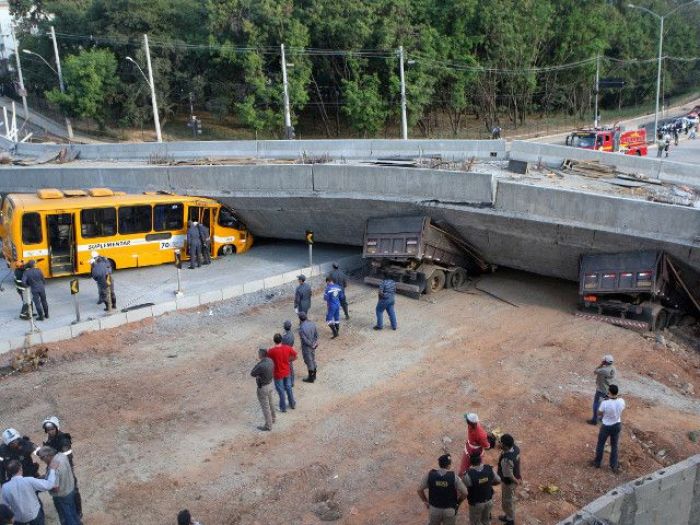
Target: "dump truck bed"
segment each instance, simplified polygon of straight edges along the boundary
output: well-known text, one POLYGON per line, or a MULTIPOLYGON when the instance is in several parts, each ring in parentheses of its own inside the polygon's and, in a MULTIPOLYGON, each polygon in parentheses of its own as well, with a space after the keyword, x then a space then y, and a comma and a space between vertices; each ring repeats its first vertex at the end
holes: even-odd
POLYGON ((618 293, 631 294, 645 293, 654 295, 661 290, 666 278, 662 262, 664 253, 657 251, 639 251, 626 253, 585 255, 581 258, 579 289, 579 294, 614 294, 618 293))

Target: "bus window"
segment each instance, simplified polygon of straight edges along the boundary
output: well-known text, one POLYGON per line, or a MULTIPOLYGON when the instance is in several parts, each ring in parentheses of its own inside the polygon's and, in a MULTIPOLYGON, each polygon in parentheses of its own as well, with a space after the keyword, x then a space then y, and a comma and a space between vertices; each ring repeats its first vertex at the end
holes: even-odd
POLYGON ((119 219, 119 234, 125 234, 146 233, 151 231, 152 216, 152 208, 148 205, 142 205, 138 206, 130 206, 120 207, 118 211, 119 219))
POLYGON ((41 222, 39 213, 34 212, 30 213, 25 213, 22 218, 22 239, 23 243, 28 245, 41 243, 42 239, 41 222))
POLYGON ((154 206, 154 230, 157 232, 175 230, 181 230, 183 227, 183 215, 184 207, 182 203, 176 203, 174 204, 160 204, 154 206))
POLYGON ((88 209, 82 210, 80 215, 81 225, 81 233, 83 238, 90 238, 112 236, 116 234, 116 208, 97 208, 95 209, 88 209))
POLYGON ((210 208, 206 208, 202 210, 202 214, 201 223, 205 226, 210 229, 210 208))
POLYGON ((218 224, 223 227, 233 228, 238 229, 244 229, 242 225, 234 215, 232 211, 226 207, 222 206, 219 211, 218 224))

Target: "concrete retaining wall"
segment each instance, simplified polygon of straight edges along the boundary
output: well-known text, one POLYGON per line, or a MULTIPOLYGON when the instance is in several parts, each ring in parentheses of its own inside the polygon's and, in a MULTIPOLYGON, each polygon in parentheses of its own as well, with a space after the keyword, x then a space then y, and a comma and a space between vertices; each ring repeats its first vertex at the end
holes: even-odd
MULTIPOLYGON (((192 141, 153 143, 86 144, 69 146, 80 151, 80 158, 87 160, 146 160, 150 158, 179 159, 243 157, 266 159, 295 159, 327 156, 333 159, 372 159, 384 157, 439 157, 450 160, 479 159, 506 159, 506 143, 502 140, 395 140, 306 140, 232 141, 192 141)), ((21 156, 36 157, 49 152, 56 153, 67 146, 60 144, 41 144, 19 143, 14 146, 14 153, 21 156)))
MULTIPOLYGON (((298 269, 280 274, 267 277, 263 279, 221 289, 211 290, 195 295, 183 295, 179 297, 172 296, 174 300, 125 312, 119 312, 96 319, 91 319, 80 323, 28 334, 26 336, 7 339, 0 338, 0 355, 16 349, 25 348, 39 344, 46 344, 74 338, 84 333, 112 328, 149 318, 156 317, 172 311, 184 310, 233 298, 261 290, 271 289, 292 282, 296 282, 296 276, 302 273, 308 276, 314 276, 328 274, 332 269, 332 262, 298 269)), ((342 258, 338 261, 339 265, 348 272, 362 267, 362 259, 360 255, 342 258)))
POLYGON ((700 525, 700 454, 674 465, 620 486, 586 506, 581 511, 562 521, 558 525, 598 525, 602 523, 613 525, 700 525))

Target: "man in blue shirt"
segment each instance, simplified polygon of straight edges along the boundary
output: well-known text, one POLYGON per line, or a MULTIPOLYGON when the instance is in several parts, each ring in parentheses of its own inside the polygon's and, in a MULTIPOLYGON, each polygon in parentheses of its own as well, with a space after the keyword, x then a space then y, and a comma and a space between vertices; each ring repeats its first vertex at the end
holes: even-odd
POLYGON ((377 322, 373 330, 383 330, 383 314, 386 309, 389 316, 392 330, 397 330, 397 321, 394 308, 396 291, 396 282, 387 274, 385 274, 383 279, 379 286, 378 301, 376 308, 376 314, 377 322))
POLYGON ((344 299, 344 293, 342 287, 335 283, 331 277, 327 277, 326 280, 326 287, 324 293, 324 299, 327 303, 327 310, 326 321, 333 333, 332 339, 339 336, 340 312, 341 303, 344 299))
POLYGON ((44 512, 37 495, 37 491, 47 491, 53 489, 56 484, 56 472, 53 464, 49 466, 47 479, 42 479, 22 476, 22 467, 19 461, 11 459, 6 468, 7 472, 11 479, 2 486, 2 501, 11 509, 14 514, 15 523, 20 523, 30 525, 44 525, 44 512))

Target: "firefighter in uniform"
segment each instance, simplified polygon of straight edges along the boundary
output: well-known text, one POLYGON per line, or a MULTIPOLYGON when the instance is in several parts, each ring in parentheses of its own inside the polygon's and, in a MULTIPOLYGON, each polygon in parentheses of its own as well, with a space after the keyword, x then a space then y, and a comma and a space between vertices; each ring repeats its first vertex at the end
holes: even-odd
POLYGON ((456 515, 459 504, 468 496, 467 488, 459 477, 450 469, 451 463, 451 456, 447 453, 438 459, 439 468, 430 470, 424 477, 417 492, 429 512, 429 525, 454 525, 456 521, 456 515), (428 496, 424 495, 427 488, 428 496))
POLYGON ((491 466, 483 463, 481 454, 477 453, 470 456, 470 464, 471 466, 464 476, 464 481, 468 491, 467 499, 469 504, 469 521, 470 525, 489 525, 491 520, 491 513, 493 505, 492 497, 494 493, 493 486, 500 484, 500 479, 491 466))
POLYGON ((504 434, 500 439, 500 445, 503 451, 499 457, 498 466, 498 474, 502 482, 502 507, 504 514, 498 518, 507 525, 514 525, 515 521, 515 489, 521 479, 520 468, 520 451, 515 442, 513 437, 509 434, 504 434))
POLYGON ((8 462, 14 459, 20 462, 24 477, 39 477, 38 464, 32 460, 32 453, 38 448, 35 444, 31 442, 29 438, 25 436, 21 436, 17 430, 10 428, 2 432, 2 443, 0 446, 0 486, 10 480, 10 478, 5 469, 8 462))
POLYGON ((42 426, 47 438, 43 443, 44 446, 48 446, 59 452, 64 453, 67 457, 73 474, 75 487, 74 492, 76 509, 79 516, 82 517, 82 502, 78 487, 78 483, 74 473, 74 462, 72 448, 72 439, 71 434, 60 431, 60 420, 55 416, 50 416, 42 421, 42 426))

